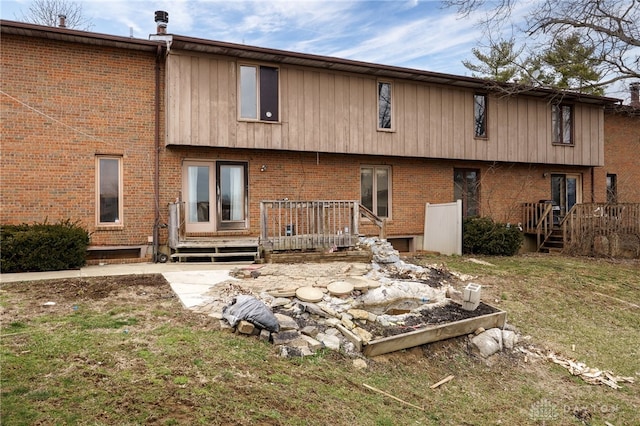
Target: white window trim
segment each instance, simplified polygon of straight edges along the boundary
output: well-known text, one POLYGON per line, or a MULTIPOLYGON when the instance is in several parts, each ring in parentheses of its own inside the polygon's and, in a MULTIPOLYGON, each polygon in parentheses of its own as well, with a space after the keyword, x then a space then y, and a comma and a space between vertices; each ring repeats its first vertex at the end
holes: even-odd
POLYGON ((96 227, 101 228, 124 228, 123 201, 123 157, 118 155, 96 155, 95 172, 96 172, 95 185, 95 219, 96 227), (118 160, 118 222, 100 222, 100 160, 104 159, 118 160))

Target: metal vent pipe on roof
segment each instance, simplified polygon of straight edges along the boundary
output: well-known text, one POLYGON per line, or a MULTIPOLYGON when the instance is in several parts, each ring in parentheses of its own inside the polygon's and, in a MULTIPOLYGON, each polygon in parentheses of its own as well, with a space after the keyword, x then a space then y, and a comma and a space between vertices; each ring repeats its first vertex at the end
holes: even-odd
POLYGON ((166 28, 169 20, 168 17, 168 12, 164 11, 155 11, 155 21, 157 25, 157 34, 166 34, 166 28))

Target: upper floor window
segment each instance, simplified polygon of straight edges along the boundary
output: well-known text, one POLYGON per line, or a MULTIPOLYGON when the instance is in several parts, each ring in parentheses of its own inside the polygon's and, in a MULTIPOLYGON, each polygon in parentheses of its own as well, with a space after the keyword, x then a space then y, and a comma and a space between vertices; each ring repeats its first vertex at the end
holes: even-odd
POLYGON ((390 192, 391 184, 391 168, 387 166, 365 166, 361 168, 361 204, 370 210, 377 216, 383 218, 389 218, 390 214, 391 196, 390 192))
POLYGON ((474 94, 474 133, 475 137, 480 138, 487 138, 487 95, 483 94, 474 94))
POLYGON ((96 204, 97 218, 97 225, 122 225, 122 213, 123 209, 122 194, 122 157, 116 157, 98 156, 97 161, 96 204))
POLYGON ((279 121, 279 72, 278 68, 265 66, 247 65, 240 65, 240 118, 275 122, 279 121))
POLYGON ((388 82, 378 82, 378 129, 391 130, 392 128, 392 85, 388 82))
POLYGON ((562 144, 574 144, 572 132, 573 124, 573 109, 571 105, 561 104, 556 104, 552 106, 553 143, 562 144))

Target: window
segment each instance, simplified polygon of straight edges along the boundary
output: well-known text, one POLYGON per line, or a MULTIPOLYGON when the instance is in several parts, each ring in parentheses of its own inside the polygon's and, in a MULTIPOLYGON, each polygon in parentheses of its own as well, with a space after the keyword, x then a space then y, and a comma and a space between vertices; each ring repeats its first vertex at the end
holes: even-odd
POLYGON ((463 217, 468 217, 479 216, 479 193, 480 189, 479 170, 473 169, 454 169, 454 200, 462 200, 463 217))
POLYGON ((387 82, 378 82, 378 129, 391 130, 392 128, 392 90, 391 83, 387 82))
POLYGON ((480 138, 487 138, 487 96, 484 94, 474 94, 474 131, 475 137, 480 138))
POLYGON ((612 204, 617 204, 617 174, 606 174, 606 197, 607 203, 612 204))
POLYGON ((384 218, 389 218, 391 201, 390 193, 391 183, 391 171, 390 167, 384 166, 367 166, 361 168, 361 204, 370 210, 379 217, 384 218))
POLYGON ((274 67, 241 65, 240 68, 240 118, 276 122, 279 120, 279 87, 278 83, 279 77, 279 69, 274 67))
POLYGON ((572 106, 563 104, 552 105, 553 143, 562 144, 573 144, 572 134, 573 120, 573 110, 572 106))
POLYGON ((97 158, 97 175, 96 190, 97 198, 96 202, 97 220, 98 225, 122 225, 122 161, 121 157, 111 157, 101 156, 97 158))

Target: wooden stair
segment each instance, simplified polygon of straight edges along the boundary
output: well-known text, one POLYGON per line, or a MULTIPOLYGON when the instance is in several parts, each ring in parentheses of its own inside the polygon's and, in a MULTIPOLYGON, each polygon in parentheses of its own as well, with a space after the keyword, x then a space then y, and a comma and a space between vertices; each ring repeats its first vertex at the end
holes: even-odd
POLYGON ((210 241, 202 240, 183 240, 175 247, 174 252, 170 257, 172 261, 185 262, 205 262, 244 263, 251 261, 255 262, 260 259, 260 251, 258 242, 253 240, 214 240, 210 241))
POLYGON ((564 243, 563 232, 561 228, 554 228, 548 238, 544 242, 541 246, 539 250, 540 252, 549 253, 553 252, 558 253, 562 252, 564 248, 564 243))

